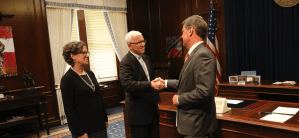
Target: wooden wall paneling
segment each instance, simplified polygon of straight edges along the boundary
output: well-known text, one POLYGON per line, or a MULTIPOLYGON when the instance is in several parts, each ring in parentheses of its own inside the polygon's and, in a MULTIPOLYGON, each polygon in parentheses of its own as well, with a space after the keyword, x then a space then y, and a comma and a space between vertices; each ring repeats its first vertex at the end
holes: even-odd
MULTIPOLYGON (((48 97, 47 98, 48 103, 47 103, 49 114, 49 123, 53 124, 53 126, 60 125, 60 121, 58 104, 55 86, 54 75, 53 67, 52 64, 49 64, 49 66, 45 68, 50 69, 48 74, 47 74, 49 79, 44 80, 47 81, 49 81, 51 88, 50 86, 50 91, 42 93, 47 94, 48 97), (55 117, 54 118, 54 119, 51 118, 55 117), (54 112, 51 112, 52 111, 54 112)), ((46 63, 52 63, 51 52, 49 38, 48 28, 46 12, 46 7, 45 2, 44 0, 40 2, 41 11, 42 13, 43 29, 45 33, 44 38, 45 47, 45 51, 49 51, 50 52, 46 52, 47 58, 46 57, 47 61, 46 63)))
POLYGON ((127 20, 128 32, 131 30, 134 30, 134 22, 133 21, 134 17, 132 4, 134 2, 131 0, 127 0, 127 15, 126 13, 127 17, 127 20))
MULTIPOLYGON (((78 25, 79 37, 80 41, 83 41, 86 45, 87 49, 88 47, 88 43, 87 39, 86 28, 85 15, 84 10, 79 10, 77 11, 78 25)), ((84 68, 90 70, 90 64, 89 66, 90 61, 90 59, 88 65, 85 65, 84 68)))
POLYGON ((191 16, 191 2, 188 0, 158 0, 156 5, 157 5, 154 9, 156 8, 157 13, 155 14, 157 27, 157 36, 156 38, 158 42, 159 50, 160 54, 159 55, 159 60, 155 62, 166 61, 170 61, 173 63, 172 72, 173 70, 173 75, 178 78, 179 74, 184 62, 184 58, 187 52, 187 49, 183 47, 183 56, 180 58, 167 59, 166 46, 166 37, 179 36, 183 35, 182 34, 182 24, 181 24, 187 17, 191 16))
POLYGON ((209 11, 210 5, 210 0, 192 0, 192 5, 193 5, 192 9, 192 13, 197 13, 199 15, 205 14, 209 11))
MULTIPOLYGON (((192 0, 192 5, 193 5, 192 9, 192 13, 204 14, 209 11, 210 7, 210 0, 192 0)), ((220 9, 222 9, 223 5, 224 7, 223 2, 223 0, 213 0, 215 8, 215 10, 220 9)))
POLYGON ((152 22, 152 13, 153 11, 151 9, 152 1, 148 0, 141 0, 143 1, 137 0, 127 0, 127 5, 128 11, 127 16, 128 16, 127 20, 128 26, 128 31, 134 30, 139 31, 141 32, 144 38, 147 42, 145 48, 145 54, 149 56, 151 58, 152 62, 156 60, 157 57, 155 56, 156 54, 154 43, 153 35, 152 22))
POLYGON ((218 35, 219 39, 220 37, 222 41, 220 44, 222 44, 222 46, 220 46, 220 55, 219 55, 221 68, 221 74, 222 76, 221 81, 223 82, 228 81, 227 71, 226 56, 226 44, 225 39, 226 41, 225 36, 225 16, 224 5, 224 1, 219 1, 222 2, 218 5, 220 5, 221 12, 222 11, 220 16, 221 18, 219 20, 221 24, 222 25, 220 25, 222 29, 221 28, 221 32, 218 35))
POLYGON ((46 11, 45 2, 40 0, 36 0, 34 1, 35 11, 35 15, 36 29, 34 29, 36 32, 37 37, 36 46, 38 46, 37 50, 35 53, 38 55, 34 58, 42 60, 34 63, 45 63, 43 64, 34 64, 35 68, 35 70, 43 70, 43 72, 40 72, 40 75, 39 80, 40 82, 44 81, 43 84, 45 84, 45 90, 43 91, 48 91, 48 93, 46 93, 47 97, 47 105, 49 110, 48 111, 48 117, 49 122, 53 123, 60 124, 56 94, 54 79, 54 76, 52 63, 51 52, 49 40, 48 28, 46 15, 46 11))
MULTIPOLYGON (((59 123, 58 107, 57 102, 54 84, 54 79, 51 56, 50 49, 48 32, 46 14, 45 4, 44 0, 16 0, 12 1, 1 1, 0 7, 0 11, 3 14, 12 14, 16 15, 12 18, 5 18, 0 22, 0 26, 12 26, 16 59, 18 71, 18 76, 5 78, 0 78, 0 84, 6 86, 8 90, 20 89, 24 88, 24 84, 21 78, 25 68, 31 73, 35 73, 34 77, 35 85, 38 86, 45 86, 39 90, 38 88, 38 93, 45 92, 51 92, 51 96, 47 99, 49 104, 48 105, 49 118, 52 118, 52 123, 48 124, 51 126, 56 125, 55 122, 59 123)), ((9 93, 12 95, 20 94, 20 91, 9 93)))

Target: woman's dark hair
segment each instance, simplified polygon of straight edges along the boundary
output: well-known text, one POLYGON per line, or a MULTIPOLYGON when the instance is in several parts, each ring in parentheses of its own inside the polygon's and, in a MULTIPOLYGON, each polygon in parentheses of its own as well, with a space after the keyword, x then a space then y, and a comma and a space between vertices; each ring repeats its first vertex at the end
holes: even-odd
POLYGON ((86 45, 84 42, 78 41, 75 41, 71 42, 67 44, 63 47, 63 54, 62 54, 66 62, 71 66, 75 65, 74 64, 74 60, 71 58, 71 54, 75 54, 74 55, 78 54, 82 52, 83 46, 87 46, 86 45))

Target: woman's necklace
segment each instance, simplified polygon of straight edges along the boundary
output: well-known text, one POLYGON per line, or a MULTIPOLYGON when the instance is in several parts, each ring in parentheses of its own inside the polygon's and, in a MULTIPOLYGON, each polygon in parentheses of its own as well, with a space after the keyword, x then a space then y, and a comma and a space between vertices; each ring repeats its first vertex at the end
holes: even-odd
POLYGON ((92 85, 90 85, 90 84, 86 82, 86 80, 81 77, 82 76, 78 74, 78 73, 75 69, 71 68, 76 74, 80 76, 81 79, 94 91, 95 91, 95 87, 87 72, 83 69, 83 71, 85 71, 88 78, 92 85))

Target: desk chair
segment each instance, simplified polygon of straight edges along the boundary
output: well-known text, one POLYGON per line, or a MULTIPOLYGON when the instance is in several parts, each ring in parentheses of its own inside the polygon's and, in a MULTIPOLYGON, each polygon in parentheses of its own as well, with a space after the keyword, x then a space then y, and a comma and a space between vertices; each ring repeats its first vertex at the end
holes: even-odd
POLYGON ((153 66, 153 67, 155 71, 155 77, 158 78, 156 77, 161 77, 163 79, 172 79, 171 69, 172 63, 170 62, 156 62, 158 63, 154 63, 153 66))

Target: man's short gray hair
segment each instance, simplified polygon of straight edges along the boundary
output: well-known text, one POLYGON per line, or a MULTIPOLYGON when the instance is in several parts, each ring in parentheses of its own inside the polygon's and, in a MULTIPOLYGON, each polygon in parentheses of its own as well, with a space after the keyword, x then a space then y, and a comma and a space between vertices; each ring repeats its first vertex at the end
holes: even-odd
POLYGON ((127 34, 125 38, 126 43, 129 44, 131 43, 131 37, 134 36, 135 37, 141 35, 142 37, 142 35, 139 31, 135 31, 133 30, 128 33, 127 34))
POLYGON ((207 33, 208 27, 207 23, 204 20, 201 16, 197 15, 192 15, 194 16, 191 16, 186 19, 181 23, 184 24, 185 24, 185 28, 188 30, 191 26, 192 27, 195 29, 197 35, 203 39, 204 39, 207 33))

